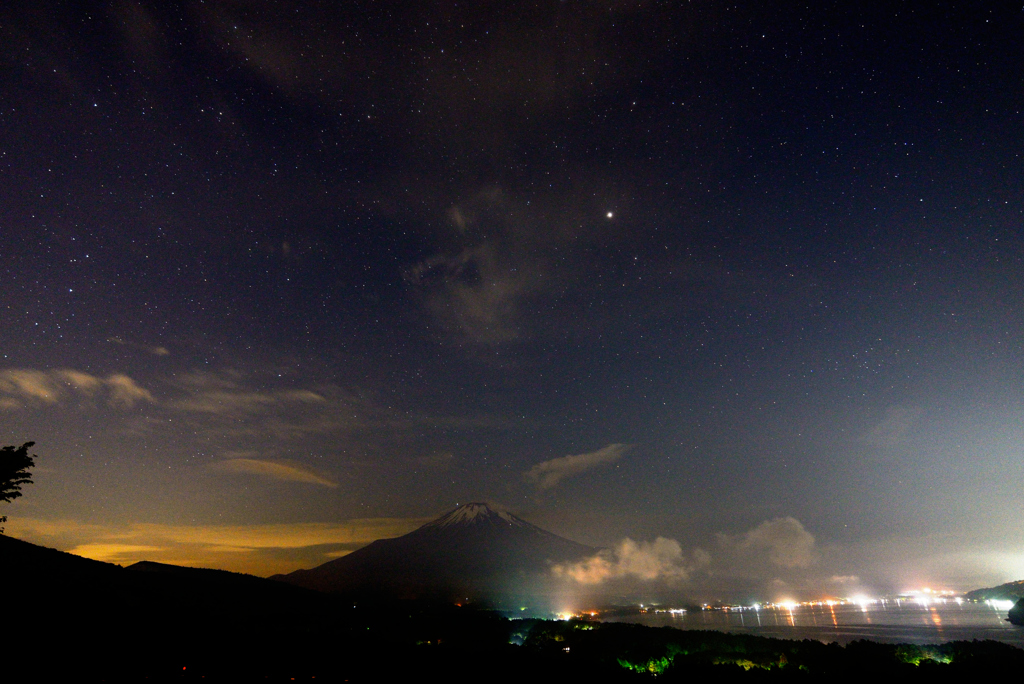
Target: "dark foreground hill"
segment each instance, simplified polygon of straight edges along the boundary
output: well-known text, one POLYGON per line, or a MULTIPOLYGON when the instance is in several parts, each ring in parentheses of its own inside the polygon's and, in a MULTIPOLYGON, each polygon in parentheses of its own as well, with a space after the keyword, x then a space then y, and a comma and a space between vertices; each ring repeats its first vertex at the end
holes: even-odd
POLYGON ((314 592, 249 575, 217 570, 194 569, 149 562, 138 563, 127 568, 85 558, 0 535, 0 581, 5 588, 5 608, 28 619, 46 623, 53 614, 62 617, 48 625, 48 631, 82 617, 117 613, 119 619, 133 619, 156 612, 167 615, 229 616, 233 619, 278 614, 293 616, 322 613, 327 597, 314 592))
POLYGON ((73 676, 75 681, 133 681, 136 674, 180 673, 189 663, 214 662, 231 652, 242 654, 274 637, 284 624, 309 629, 343 614, 332 597, 257 577, 221 571, 180 568, 147 562, 127 568, 92 560, 0 535, 0 582, 4 623, 0 661, 0 681, 42 681, 43 674, 73 676))
POLYGON ((352 596, 382 596, 407 599, 426 598, 458 600, 514 601, 529 595, 543 595, 548 591, 553 564, 575 561, 596 554, 599 550, 552 534, 513 515, 481 503, 471 503, 462 506, 402 537, 377 541, 352 553, 309 570, 302 570, 272 578, 292 584, 321 591, 352 596))
POLYGON ((890 645, 859 641, 846 646, 634 625, 580 621, 510 620, 491 612, 445 604, 418 602, 357 603, 249 576, 147 563, 121 568, 0 536, 0 580, 4 595, 0 682, 153 682, 364 682, 468 679, 499 683, 587 681, 612 682, 669 681, 838 681, 869 677, 905 682, 970 681, 1016 678, 1024 667, 1024 651, 997 642, 956 642, 939 646, 890 645))

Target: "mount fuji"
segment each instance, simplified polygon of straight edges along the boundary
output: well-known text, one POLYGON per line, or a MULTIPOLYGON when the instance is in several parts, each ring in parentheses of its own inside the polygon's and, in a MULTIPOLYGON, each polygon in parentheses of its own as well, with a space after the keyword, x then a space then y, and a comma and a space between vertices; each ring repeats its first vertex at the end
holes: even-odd
POLYGON ((550 590, 551 568, 555 564, 575 561, 595 555, 599 550, 558 536, 529 523, 510 513, 493 508, 485 503, 470 503, 461 506, 401 537, 376 541, 354 552, 309 570, 301 570, 271 578, 303 587, 333 593, 384 597, 488 600, 544 594, 550 590))

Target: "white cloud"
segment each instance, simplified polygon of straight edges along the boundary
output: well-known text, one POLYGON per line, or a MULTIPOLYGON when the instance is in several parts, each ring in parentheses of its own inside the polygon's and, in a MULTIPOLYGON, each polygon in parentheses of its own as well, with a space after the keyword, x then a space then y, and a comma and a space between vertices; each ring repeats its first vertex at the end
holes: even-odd
POLYGON ((713 554, 697 547, 686 553, 676 540, 660 537, 651 542, 624 539, 615 546, 577 563, 557 565, 552 570, 555 576, 572 580, 577 584, 594 586, 617 580, 657 581, 672 584, 687 582, 690 588, 710 582, 710 587, 719 579, 729 581, 777 583, 804 576, 807 568, 817 563, 818 555, 813 536, 793 517, 785 517, 765 521, 742 534, 732 535, 718 534, 713 554))
POLYGON ((678 541, 658 536, 653 542, 642 541, 636 542, 628 538, 621 541, 615 549, 603 551, 579 563, 553 566, 555 576, 569 578, 581 584, 594 585, 621 578, 634 578, 646 581, 657 580, 675 582, 687 580, 694 571, 707 565, 710 561, 708 554, 700 549, 695 549, 688 558, 684 555, 678 541))
POLYGON ((593 468, 619 460, 631 447, 631 445, 615 443, 593 452, 581 454, 564 456, 536 464, 525 474, 525 478, 534 483, 541 489, 548 489, 554 487, 563 479, 577 475, 593 468))

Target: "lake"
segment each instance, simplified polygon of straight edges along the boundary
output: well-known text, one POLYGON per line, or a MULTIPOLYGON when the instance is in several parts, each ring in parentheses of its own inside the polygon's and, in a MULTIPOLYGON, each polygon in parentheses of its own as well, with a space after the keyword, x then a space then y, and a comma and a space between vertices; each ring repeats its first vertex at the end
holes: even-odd
POLYGON ((788 609, 780 607, 745 608, 741 610, 698 610, 681 613, 653 612, 607 616, 604 621, 639 623, 650 626, 666 626, 689 630, 712 630, 787 639, 808 639, 845 644, 858 639, 867 639, 880 642, 924 644, 977 639, 991 639, 1024 648, 1024 627, 1018 627, 1006 622, 1007 606, 994 607, 984 603, 946 601, 924 604, 911 600, 881 600, 870 603, 832 605, 801 605, 788 609))

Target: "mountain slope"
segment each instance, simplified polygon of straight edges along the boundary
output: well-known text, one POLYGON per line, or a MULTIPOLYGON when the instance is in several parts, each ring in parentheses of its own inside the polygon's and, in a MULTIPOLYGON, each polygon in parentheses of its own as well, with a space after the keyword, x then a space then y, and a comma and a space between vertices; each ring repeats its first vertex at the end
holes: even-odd
POLYGON ((309 633, 327 624, 343 630, 355 611, 334 597, 249 575, 144 562, 126 568, 81 557, 0 535, 0 584, 3 588, 3 616, 8 624, 3 636, 4 662, 0 669, 0 681, 141 681, 145 679, 167 681, 176 673, 214 668, 235 673, 216 681, 262 681, 278 658, 305 651, 309 633), (245 678, 237 674, 240 667, 257 668, 259 676, 245 678), (273 642, 280 650, 270 654, 265 644, 273 642))
POLYGON ((1024 597, 1024 580, 1012 581, 995 587, 978 589, 969 592, 964 595, 966 599, 979 601, 992 599, 999 600, 1017 600, 1024 597))
POLYGON ((259 577, 224 571, 182 567, 144 561, 125 568, 0 535, 0 582, 9 589, 5 604, 10 610, 28 615, 65 614, 90 615, 118 614, 119 619, 134 618, 150 613, 229 614, 242 616, 278 612, 289 614, 320 611, 325 597, 296 587, 286 587, 259 577))
POLYGON ((551 565, 594 555, 598 550, 552 534, 509 513, 497 510, 483 503, 470 503, 456 509, 402 537, 377 541, 352 553, 309 570, 302 570, 273 578, 304 587, 333 593, 383 595, 401 598, 491 598, 544 592, 551 565))

